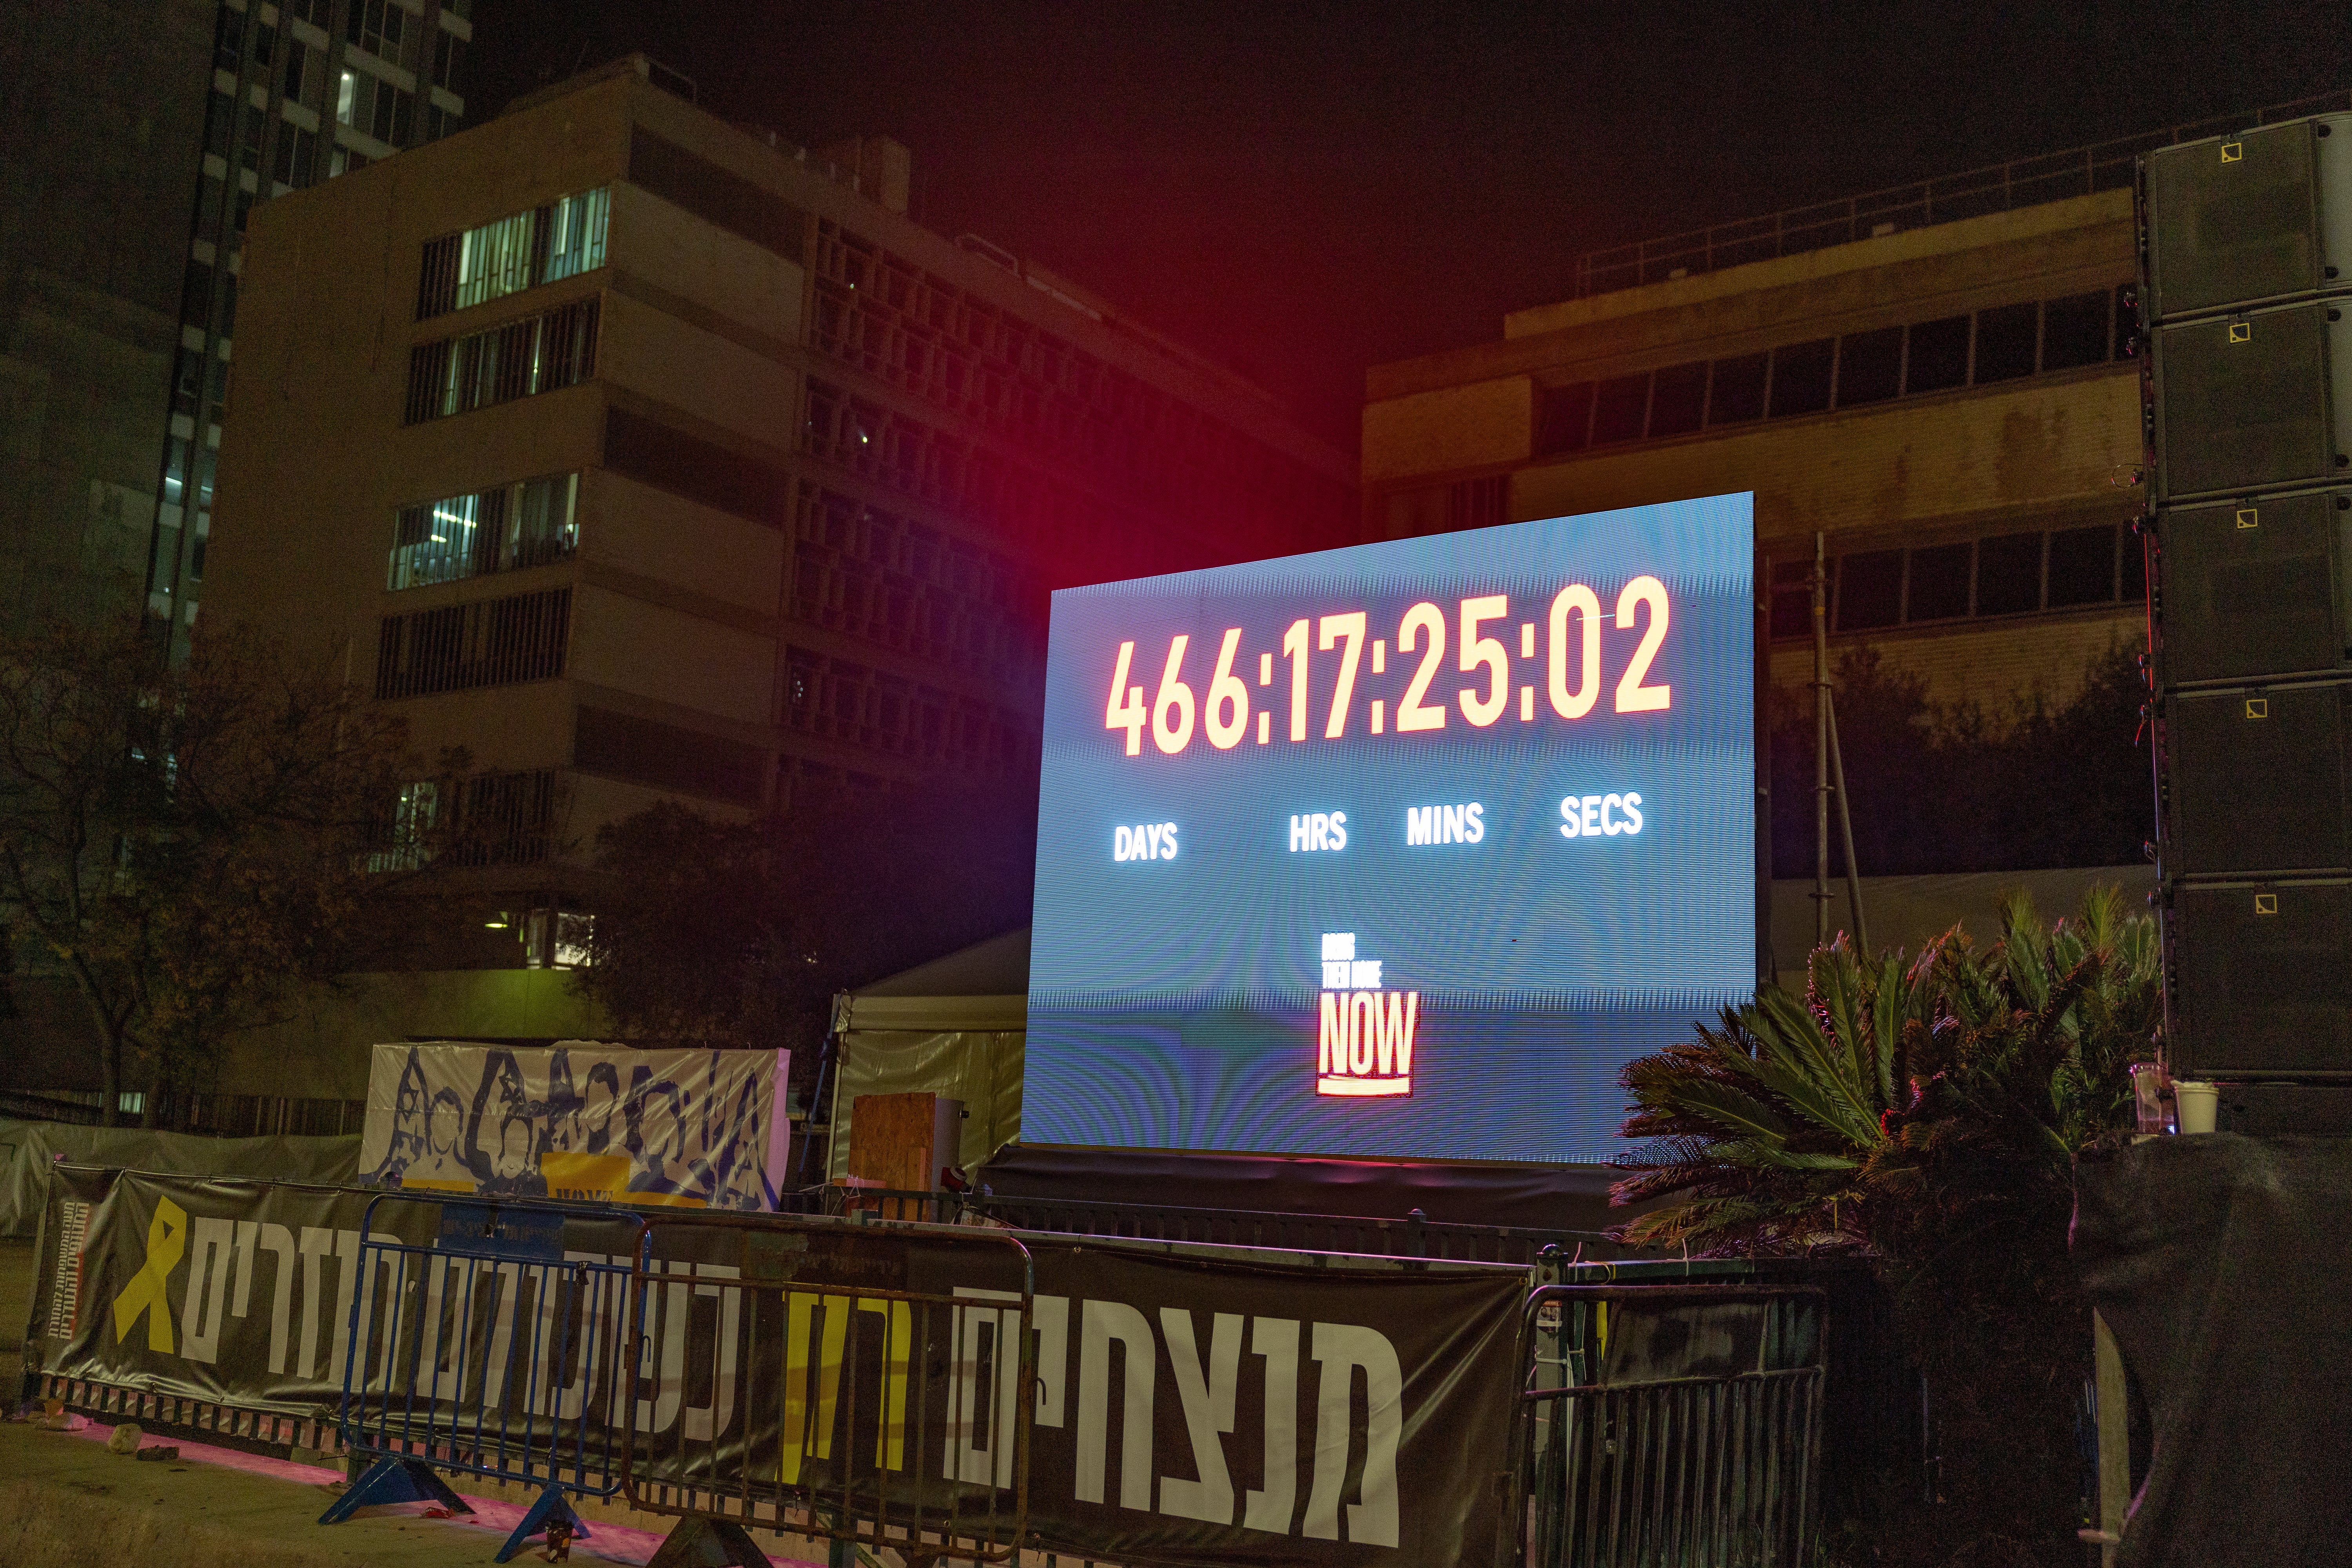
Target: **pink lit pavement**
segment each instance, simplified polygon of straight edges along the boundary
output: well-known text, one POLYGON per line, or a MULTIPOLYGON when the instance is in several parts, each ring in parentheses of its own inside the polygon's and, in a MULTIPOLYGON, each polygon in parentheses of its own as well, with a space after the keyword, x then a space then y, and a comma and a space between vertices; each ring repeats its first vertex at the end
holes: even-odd
MULTIPOLYGON (((512 1501, 460 1492, 476 1511, 472 1516, 434 1516, 424 1502, 368 1509, 345 1524, 323 1528, 315 1522, 343 1471, 154 1435, 143 1436, 141 1448, 174 1445, 180 1452, 174 1463, 141 1462, 104 1448, 115 1428, 86 1420, 68 1433, 39 1432, 22 1423, 0 1426, 0 1473, 53 1481, 67 1494, 95 1494, 102 1484, 121 1500, 164 1509, 184 1525, 225 1525, 252 1547, 251 1561, 271 1561, 270 1547, 282 1545, 299 1554, 357 1552, 373 1564, 486 1563, 525 1512, 529 1500, 512 1501)), ((589 1515, 590 1536, 573 1545, 572 1560, 646 1564, 660 1544, 661 1534, 589 1515)), ((779 1568, 822 1568, 801 1557, 770 1557, 779 1568)), ((536 1542, 517 1557, 519 1563, 542 1560, 536 1542)))

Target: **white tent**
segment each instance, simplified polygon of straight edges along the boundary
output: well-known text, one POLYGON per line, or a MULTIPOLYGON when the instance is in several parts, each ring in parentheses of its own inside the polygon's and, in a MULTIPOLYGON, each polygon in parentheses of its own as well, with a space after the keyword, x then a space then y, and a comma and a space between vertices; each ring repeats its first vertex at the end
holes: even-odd
POLYGON ((836 997, 833 1026, 839 1037, 833 1085, 829 1174, 846 1174, 855 1100, 862 1095, 925 1091, 962 1101, 966 1114, 957 1163, 969 1170, 1020 1132, 1030 933, 1025 928, 998 936, 836 997))

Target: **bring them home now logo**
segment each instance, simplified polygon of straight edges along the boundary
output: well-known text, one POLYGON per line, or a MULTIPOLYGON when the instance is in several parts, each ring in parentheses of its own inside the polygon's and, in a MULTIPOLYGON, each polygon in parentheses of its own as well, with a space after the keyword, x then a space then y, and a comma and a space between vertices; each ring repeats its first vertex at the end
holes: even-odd
POLYGON ((1418 992, 1384 989, 1381 959, 1359 957, 1355 932, 1323 932, 1320 939, 1321 988, 1318 1009, 1317 1093, 1324 1097, 1404 1097, 1412 1093, 1413 1054, 1419 1011, 1418 992))

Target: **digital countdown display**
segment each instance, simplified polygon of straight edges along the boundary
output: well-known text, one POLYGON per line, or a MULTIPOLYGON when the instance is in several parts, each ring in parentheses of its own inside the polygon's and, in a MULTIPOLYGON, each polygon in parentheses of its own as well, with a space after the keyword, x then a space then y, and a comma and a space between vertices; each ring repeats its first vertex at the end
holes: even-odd
POLYGON ((1022 1130, 1027 1142, 1380 1157, 1594 1162, 1614 1153, 1626 1100, 1617 1072, 1752 991, 1756 978, 1753 537, 1751 497, 1742 494, 1477 530, 1056 592, 1050 632, 1022 1130))

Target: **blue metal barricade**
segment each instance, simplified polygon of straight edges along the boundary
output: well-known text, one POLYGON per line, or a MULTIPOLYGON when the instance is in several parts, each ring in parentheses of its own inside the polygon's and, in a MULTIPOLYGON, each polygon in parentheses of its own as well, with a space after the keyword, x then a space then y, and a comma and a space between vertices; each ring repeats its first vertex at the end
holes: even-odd
POLYGON ((1038 1376, 1034 1263, 1027 1247, 1009 1231, 887 1221, 673 1210, 651 1216, 638 1277, 646 1353, 632 1363, 628 1432, 623 1490, 632 1508, 681 1518, 661 1561, 765 1564, 749 1532, 755 1528, 830 1543, 833 1559, 888 1552, 908 1564, 1008 1563, 1026 1536, 1030 1442, 1038 1376))
POLYGON ((338 1421, 345 1445, 370 1467, 320 1521, 333 1524, 366 1505, 433 1500, 455 1512, 473 1511, 434 1471, 454 1471, 541 1488, 541 1493, 495 1560, 507 1563, 533 1534, 554 1542, 588 1533, 566 1496, 607 1497, 621 1489, 622 1437, 643 1311, 632 1278, 646 1247, 645 1216, 621 1208, 388 1192, 372 1200, 366 1212, 338 1421), (393 1229, 378 1229, 379 1209, 393 1229))

